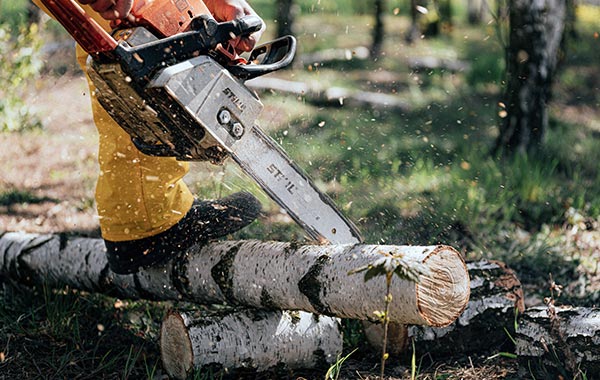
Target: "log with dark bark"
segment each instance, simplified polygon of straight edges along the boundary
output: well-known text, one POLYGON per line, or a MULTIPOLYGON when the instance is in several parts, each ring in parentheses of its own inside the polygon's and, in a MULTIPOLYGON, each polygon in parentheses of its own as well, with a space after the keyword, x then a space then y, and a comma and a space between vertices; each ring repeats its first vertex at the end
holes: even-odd
POLYGON ((193 369, 244 373, 286 369, 327 367, 338 359, 343 347, 342 336, 337 319, 302 312, 251 310, 229 312, 225 315, 201 316, 177 312, 170 312, 163 321, 160 334, 160 346, 163 365, 170 378, 183 379, 188 377, 193 369))
MULTIPOLYGON (((396 355, 405 353, 412 350, 412 345, 408 344, 413 339, 416 355, 426 354, 435 359, 470 355, 474 353, 491 353, 503 351, 512 351, 512 343, 508 334, 514 335, 515 323, 518 314, 524 311, 523 294, 520 282, 515 273, 502 262, 481 260, 483 261, 467 263, 471 284, 471 296, 466 308, 459 318, 449 326, 440 328, 425 326, 404 326, 396 325, 391 333, 388 352, 396 355)), ((382 334, 381 329, 374 326, 364 328, 369 342, 373 346, 379 348, 382 334)))
POLYGON ((549 306, 530 308, 521 316, 515 337, 516 341, 516 352, 519 358, 521 373, 529 377, 534 376, 539 379, 561 378, 578 379, 595 379, 600 373, 600 308, 578 308, 549 306))
POLYGON ((421 275, 419 283, 394 278, 391 289, 393 300, 389 314, 391 322, 444 326, 453 322, 466 306, 469 296, 469 279, 465 264, 458 251, 446 246, 433 246, 429 247, 360 245, 300 246, 291 243, 248 241, 225 241, 194 247, 163 266, 141 271, 133 275, 116 275, 108 270, 102 239, 70 238, 59 235, 42 235, 19 233, 6 233, 0 237, 0 274, 20 282, 46 284, 52 286, 68 285, 74 288, 110 294, 120 297, 165 300, 186 300, 200 304, 227 303, 249 307, 286 310, 300 310, 351 319, 375 319, 374 311, 383 309, 386 289, 384 276, 365 282, 360 274, 349 275, 350 271, 373 263, 389 254, 401 255, 408 266, 424 268, 426 274, 421 275))

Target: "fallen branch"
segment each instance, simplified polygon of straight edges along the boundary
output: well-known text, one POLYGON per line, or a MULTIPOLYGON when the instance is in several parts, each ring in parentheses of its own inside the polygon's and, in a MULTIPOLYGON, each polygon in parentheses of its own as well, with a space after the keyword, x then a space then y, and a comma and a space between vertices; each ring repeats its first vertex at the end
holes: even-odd
POLYGON ((243 241, 215 242, 202 247, 195 247, 163 266, 142 271, 134 275, 117 275, 109 271, 104 253, 104 245, 101 239, 73 238, 55 235, 39 235, 20 233, 6 233, 0 237, 0 274, 25 283, 43 283, 53 286, 69 285, 74 288, 95 292, 100 292, 124 298, 141 298, 161 300, 183 300, 204 304, 227 302, 231 304, 257 308, 305 311, 344 318, 375 320, 374 311, 382 310, 385 291, 385 278, 375 279, 365 282, 361 275, 348 275, 350 271, 373 263, 382 258, 384 253, 401 254, 408 265, 425 267, 427 274, 421 276, 420 284, 395 278, 391 288, 393 300, 388 316, 392 322, 441 326, 448 325, 458 317, 468 302, 469 294, 469 280, 466 267, 459 253, 450 247, 444 246, 425 247, 361 245, 304 246, 278 242, 243 241))
POLYGON ((301 312, 252 310, 246 310, 214 316, 194 316, 189 314, 174 312, 167 315, 162 324, 160 336, 160 346, 163 365, 170 378, 186 379, 194 368, 205 371, 255 371, 260 372, 284 368, 288 369, 325 367, 335 362, 341 353, 343 344, 338 322, 333 318, 301 312))
POLYGON ((260 77, 246 82, 247 86, 256 91, 262 92, 273 91, 279 93, 289 94, 303 97, 308 102, 322 106, 337 107, 345 106, 350 107, 362 107, 379 109, 396 110, 403 112, 409 111, 410 107, 408 103, 402 100, 397 96, 383 93, 352 90, 340 87, 334 87, 324 88, 318 84, 311 84, 286 80, 272 77, 260 77))
POLYGON ((341 61, 366 60, 370 58, 370 53, 368 48, 363 46, 358 46, 354 48, 341 49, 335 48, 322 50, 311 53, 307 53, 300 56, 295 59, 294 64, 295 66, 300 67, 316 64, 320 66, 327 63, 341 61))
POLYGON ((428 71, 437 70, 453 72, 465 72, 470 70, 470 64, 466 62, 457 60, 446 59, 429 56, 427 57, 412 57, 408 59, 408 65, 411 70, 418 71, 428 71))

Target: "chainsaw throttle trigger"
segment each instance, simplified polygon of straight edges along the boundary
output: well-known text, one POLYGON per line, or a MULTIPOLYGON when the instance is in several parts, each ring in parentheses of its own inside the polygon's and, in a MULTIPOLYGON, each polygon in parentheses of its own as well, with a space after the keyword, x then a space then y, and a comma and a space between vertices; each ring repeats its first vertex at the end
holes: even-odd
POLYGON ((243 80, 248 80, 283 68, 289 65, 293 60, 296 50, 296 39, 292 36, 288 35, 256 47, 252 52, 248 60, 249 63, 244 65, 235 65, 226 67, 236 78, 243 80))

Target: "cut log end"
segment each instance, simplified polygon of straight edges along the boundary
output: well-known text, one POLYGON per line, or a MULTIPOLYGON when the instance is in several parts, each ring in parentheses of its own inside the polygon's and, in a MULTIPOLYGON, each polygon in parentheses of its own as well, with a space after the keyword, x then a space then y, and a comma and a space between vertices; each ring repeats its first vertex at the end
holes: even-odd
POLYGON ((238 371, 248 373, 287 369, 327 367, 341 354, 343 343, 338 321, 332 318, 304 312, 270 311, 251 309, 239 309, 213 315, 201 313, 186 314, 174 312, 167 315, 161 328, 161 353, 164 369, 171 379, 186 379, 194 369, 202 371, 209 368, 232 373, 238 371))
POLYGON ((175 378, 186 378, 193 367, 193 349, 185 322, 181 314, 172 312, 167 315, 163 321, 160 332, 160 343, 161 357, 163 360, 163 366, 166 372, 175 378), (178 360, 170 360, 172 358, 178 358, 178 360), (165 360, 167 357, 169 360, 165 360))
POLYGON ((417 286, 417 301, 420 314, 431 326, 442 327, 451 324, 464 310, 469 300, 470 292, 470 285, 466 265, 459 252, 449 246, 439 246, 425 258, 424 262, 429 269, 429 274, 421 277, 421 281, 417 286))

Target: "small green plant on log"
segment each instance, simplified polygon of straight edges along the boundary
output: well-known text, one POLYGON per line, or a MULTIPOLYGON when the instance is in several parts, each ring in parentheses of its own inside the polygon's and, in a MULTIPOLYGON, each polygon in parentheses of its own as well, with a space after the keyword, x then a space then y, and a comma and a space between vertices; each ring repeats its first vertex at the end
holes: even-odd
POLYGON ((18 131, 40 127, 41 123, 38 118, 31 114, 29 107, 24 100, 24 87, 28 80, 37 76, 43 64, 41 57, 38 53, 41 46, 42 41, 38 34, 38 24, 32 24, 27 27, 22 27, 16 35, 12 35, 10 27, 0 24, 0 132, 13 131, 18 131))
POLYGON ((384 299, 384 311, 373 311, 383 325, 384 331, 382 349, 380 377, 383 379, 385 368, 385 361, 388 359, 389 355, 386 351, 388 331, 390 320, 388 315, 390 306, 392 301, 391 287, 393 276, 395 273, 400 279, 418 283, 421 275, 425 274, 425 267, 421 265, 417 266, 410 266, 404 259, 402 253, 393 254, 389 252, 380 252, 382 257, 371 263, 365 266, 357 268, 348 273, 353 274, 364 272, 364 281, 366 282, 377 277, 384 276, 386 281, 386 293, 384 299))

